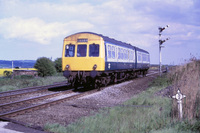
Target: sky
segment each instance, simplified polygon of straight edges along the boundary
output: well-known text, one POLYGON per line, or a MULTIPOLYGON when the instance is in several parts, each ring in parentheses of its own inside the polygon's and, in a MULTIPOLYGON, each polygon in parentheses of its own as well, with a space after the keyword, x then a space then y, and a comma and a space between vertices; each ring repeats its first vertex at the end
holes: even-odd
POLYGON ((114 39, 128 43, 148 51, 150 55, 151 64, 159 64, 159 32, 158 27, 165 27, 169 25, 162 33, 161 39, 164 40, 169 37, 170 39, 163 43, 162 54, 162 64, 167 64, 172 65, 181 64, 193 57, 200 58, 200 0, 92 0, 13 0, 0 0, 0 60, 35 60, 41 57, 46 57, 51 58, 54 60, 61 57, 62 53, 63 41, 65 37, 78 32, 93 32, 107 36, 114 39))

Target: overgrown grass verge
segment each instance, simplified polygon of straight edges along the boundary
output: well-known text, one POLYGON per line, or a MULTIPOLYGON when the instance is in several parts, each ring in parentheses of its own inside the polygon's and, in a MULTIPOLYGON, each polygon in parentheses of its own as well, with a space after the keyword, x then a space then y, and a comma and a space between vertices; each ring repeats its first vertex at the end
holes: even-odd
POLYGON ((36 78, 28 76, 19 76, 12 79, 8 78, 0 78, 0 92, 12 90, 20 89, 28 87, 38 86, 47 85, 53 84, 55 82, 59 82, 66 81, 66 80, 63 76, 59 76, 59 75, 57 76, 53 76, 41 78, 41 77, 36 78))
MULTIPOLYGON (((192 121, 196 119, 200 119, 200 60, 199 60, 195 58, 191 58, 189 62, 181 66, 177 66, 173 69, 169 75, 168 75, 170 80, 172 81, 174 88, 174 95, 177 91, 178 89, 178 87, 185 96, 186 94, 186 98, 184 98, 183 105, 183 117, 192 121)), ((176 103, 175 103, 173 107, 173 114, 174 114, 173 117, 177 117, 177 113, 174 113, 175 112, 177 112, 176 103)))
MULTIPOLYGON (((85 117, 70 125, 66 126, 61 125, 57 123, 51 124, 46 124, 45 129, 46 130, 56 133, 94 133, 116 133, 120 132, 125 133, 141 133, 152 132, 160 133, 177 132, 181 131, 180 124, 173 121, 171 117, 172 102, 170 98, 160 96, 156 96, 155 93, 159 91, 168 86, 168 80, 165 76, 160 78, 158 78, 152 82, 148 90, 143 92, 140 94, 135 96, 130 100, 126 101, 123 106, 116 106, 118 107, 104 109, 98 113, 93 116, 85 117)), ((188 130, 191 132, 193 131, 188 130)))

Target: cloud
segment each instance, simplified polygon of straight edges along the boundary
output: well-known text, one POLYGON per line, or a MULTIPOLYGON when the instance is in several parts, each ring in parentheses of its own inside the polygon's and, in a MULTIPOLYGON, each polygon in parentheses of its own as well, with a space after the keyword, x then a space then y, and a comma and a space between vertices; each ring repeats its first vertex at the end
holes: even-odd
POLYGON ((43 44, 48 44, 52 41, 51 40, 60 36, 66 36, 71 31, 76 30, 80 30, 89 29, 93 27, 93 25, 87 22, 77 21, 71 21, 66 23, 56 22, 48 23, 38 18, 34 18, 24 19, 17 17, 12 17, 10 18, 0 19, 0 34, 3 35, 4 38, 11 39, 18 39, 32 41, 43 44))
POLYGON ((20 40, 19 43, 23 43, 26 41, 31 41, 43 44, 51 44, 53 50, 56 46, 51 42, 60 41, 61 44, 63 38, 73 33, 83 31, 89 31, 99 33, 110 37, 120 41, 126 42, 141 48, 151 50, 154 55, 154 50, 158 48, 158 27, 169 25, 171 26, 162 32, 162 39, 170 37, 170 40, 166 42, 166 49, 169 48, 173 49, 178 47, 177 51, 184 51, 185 46, 198 44, 200 40, 200 19, 199 15, 200 11, 200 2, 197 0, 169 0, 165 1, 161 0, 107 0, 85 1, 78 0, 70 1, 61 0, 53 1, 43 0, 39 1, 33 0, 29 0, 25 1, 21 0, 0 0, 0 36, 9 39, 16 39, 20 40))

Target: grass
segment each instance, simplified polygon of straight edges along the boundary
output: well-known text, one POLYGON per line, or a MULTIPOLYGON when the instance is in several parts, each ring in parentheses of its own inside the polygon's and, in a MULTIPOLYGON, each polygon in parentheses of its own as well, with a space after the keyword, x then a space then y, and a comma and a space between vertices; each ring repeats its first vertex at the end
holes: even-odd
POLYGON ((191 122, 190 120, 185 120, 180 122, 176 119, 172 117, 172 113, 173 103, 171 98, 160 96, 155 95, 155 93, 165 88, 171 83, 167 77, 163 76, 164 77, 159 77, 151 83, 149 88, 145 91, 135 96, 131 99, 125 102, 123 108, 122 106, 118 106, 111 108, 105 108, 98 113, 92 116, 82 118, 71 124, 66 126, 58 123, 47 123, 44 128, 46 130, 55 133, 97 133, 148 133, 200 133, 200 120, 195 120, 191 122))
POLYGON ((49 85, 54 83, 55 82, 60 82, 65 81, 67 80, 63 77, 65 76, 59 76, 61 75, 47 77, 41 78, 42 77, 35 78, 28 75, 24 75, 20 76, 16 76, 16 77, 12 79, 8 78, 0 78, 0 92, 6 91, 19 89, 29 87, 38 86, 49 85))
MULTIPOLYGON (((167 78, 158 78, 157 81, 152 82, 150 86, 152 86, 148 90, 138 95, 133 97, 132 99, 125 102, 123 107, 119 106, 112 108, 108 108, 104 109, 98 113, 93 116, 83 118, 72 124, 67 126, 61 125, 57 123, 50 124, 46 124, 45 129, 46 130, 57 133, 69 133, 67 132, 75 133, 79 132, 80 133, 115 133, 119 132, 128 133, 132 132, 134 133, 149 132, 153 132, 158 130, 163 131, 161 130, 168 132, 167 128, 171 126, 171 119, 170 115, 171 111, 171 100, 172 99, 160 96, 155 96, 155 92, 167 87, 167 78)), ((169 130, 175 130, 174 128, 169 130)))

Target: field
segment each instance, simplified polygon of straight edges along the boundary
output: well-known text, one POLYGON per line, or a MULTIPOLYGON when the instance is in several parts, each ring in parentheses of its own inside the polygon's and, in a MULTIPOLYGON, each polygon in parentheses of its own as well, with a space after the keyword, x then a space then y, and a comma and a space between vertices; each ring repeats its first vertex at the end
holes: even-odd
MULTIPOLYGON (((12 72, 12 69, 13 68, 0 68, 0 77, 4 76, 4 71, 8 71, 12 72)), ((14 68, 13 70, 37 70, 34 68, 20 68, 18 69, 14 68)))

